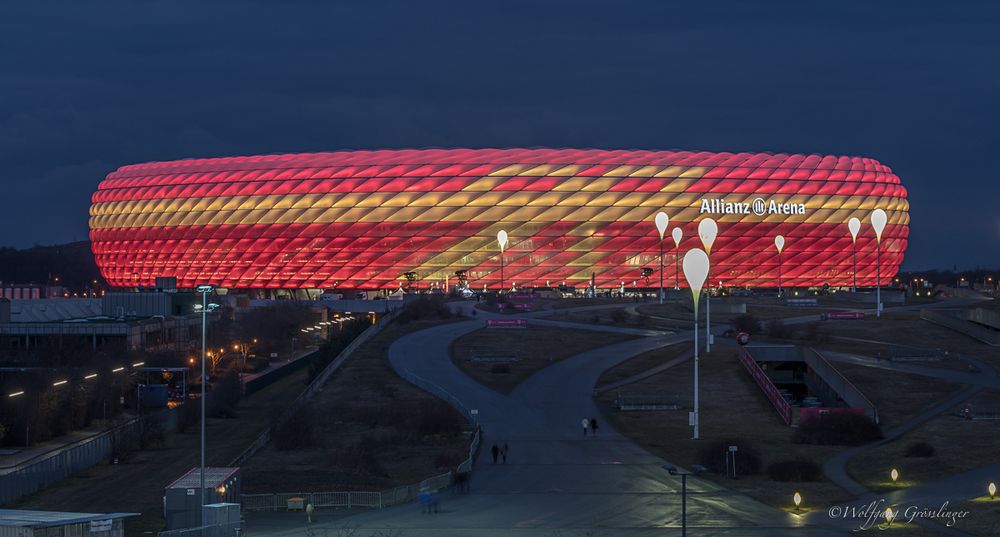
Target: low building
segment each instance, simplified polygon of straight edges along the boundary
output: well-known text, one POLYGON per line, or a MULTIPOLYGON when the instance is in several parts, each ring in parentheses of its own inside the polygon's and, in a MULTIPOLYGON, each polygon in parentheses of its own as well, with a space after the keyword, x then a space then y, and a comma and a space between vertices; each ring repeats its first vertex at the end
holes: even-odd
POLYGON ((95 537, 124 537, 124 518, 138 515, 138 513, 117 513, 103 514, 45 511, 0 509, 0 537, 64 537, 89 535, 95 537))
POLYGON ((201 526, 202 514, 202 505, 238 503, 240 498, 241 482, 239 467, 205 467, 205 488, 203 492, 204 500, 200 491, 201 477, 200 468, 195 467, 166 487, 164 498, 164 516, 168 530, 196 527, 201 526))

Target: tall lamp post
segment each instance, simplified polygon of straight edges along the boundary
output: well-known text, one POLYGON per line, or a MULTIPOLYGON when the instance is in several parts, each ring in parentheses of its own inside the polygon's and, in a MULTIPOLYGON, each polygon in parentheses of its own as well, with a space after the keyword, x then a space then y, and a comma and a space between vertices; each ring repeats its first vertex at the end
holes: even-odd
POLYGON ((881 286, 880 263, 880 253, 881 249, 880 244, 882 233, 887 223, 887 213, 879 207, 872 212, 870 217, 871 223, 876 234, 877 242, 877 288, 876 303, 877 301, 876 314, 879 318, 883 307, 882 306, 880 295, 881 286))
POLYGON ((681 511, 682 527, 682 537, 686 537, 686 477, 690 475, 695 475, 698 471, 686 471, 678 469, 672 465, 663 465, 662 468, 668 471, 671 476, 676 476, 680 475, 682 478, 682 507, 681 511))
POLYGON ((699 398, 699 364, 698 341, 698 306, 701 290, 708 276, 710 266, 708 254, 699 249, 694 249, 687 252, 683 261, 683 268, 686 279, 690 287, 694 304, 694 410, 691 414, 689 421, 694 428, 693 439, 699 439, 700 433, 699 398))
POLYGON ((781 256, 783 248, 785 244, 785 238, 781 235, 777 235, 774 240, 775 246, 777 250, 778 256, 778 297, 780 298, 782 295, 782 284, 781 280, 782 266, 782 260, 781 256))
MULTIPOLYGON (((205 506, 205 474, 206 402, 206 386, 207 382, 206 367, 206 351, 207 313, 218 308, 218 304, 207 304, 207 295, 214 291, 214 286, 206 284, 197 286, 196 291, 202 295, 202 303, 198 309, 202 312, 202 340, 201 363, 200 433, 200 505, 205 506)), ((204 525, 204 509, 200 515, 202 525, 204 525)))
MULTIPOLYGON (((706 255, 710 256, 711 252, 711 248, 718 234, 718 227, 716 222, 712 218, 707 218, 699 221, 698 231, 699 237, 703 245, 706 255)), ((711 352, 711 348, 712 338, 710 320, 710 301, 711 295, 709 292, 706 296, 706 352, 711 352)), ((706 273, 706 280, 708 277, 708 273, 706 273)), ((709 281, 709 287, 711 286, 709 281)))
POLYGON ((497 240, 500 248, 501 284, 500 293, 502 293, 504 289, 504 256, 503 258, 504 251, 508 242, 508 233, 504 230, 500 230, 497 234, 497 240))
POLYGON ((665 230, 666 230, 669 223, 669 218, 667 214, 661 211, 655 215, 655 223, 659 236, 659 249, 660 253, 659 258, 660 269, 659 274, 660 283, 659 290, 659 302, 662 306, 664 302, 663 275, 663 242, 665 230))
POLYGON ((861 228, 861 222, 857 217, 852 217, 848 222, 848 226, 852 239, 853 263, 853 278, 852 293, 856 293, 857 281, 857 253, 856 242, 857 236, 861 228))
POLYGON ((679 253, 679 244, 681 241, 683 233, 680 227, 674 227, 671 233, 672 238, 675 243, 675 290, 680 290, 679 281, 680 271, 679 264, 680 260, 679 253))

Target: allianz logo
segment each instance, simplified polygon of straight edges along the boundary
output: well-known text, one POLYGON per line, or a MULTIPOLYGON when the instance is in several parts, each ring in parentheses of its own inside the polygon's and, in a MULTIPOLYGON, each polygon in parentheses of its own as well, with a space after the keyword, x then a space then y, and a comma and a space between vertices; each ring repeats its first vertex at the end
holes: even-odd
POLYGON ((699 214, 738 214, 764 216, 769 214, 792 215, 806 215, 805 203, 780 203, 773 200, 767 200, 758 197, 750 201, 729 202, 722 198, 701 199, 699 214))

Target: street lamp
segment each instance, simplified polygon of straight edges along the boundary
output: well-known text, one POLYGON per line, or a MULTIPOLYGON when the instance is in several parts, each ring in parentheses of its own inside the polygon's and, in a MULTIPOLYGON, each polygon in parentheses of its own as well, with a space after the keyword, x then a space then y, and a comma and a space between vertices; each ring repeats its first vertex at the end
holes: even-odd
POLYGON ((675 290, 679 290, 679 280, 680 270, 678 265, 680 261, 679 252, 679 244, 682 238, 683 233, 680 227, 674 227, 671 233, 672 238, 675 243, 675 290))
MULTIPOLYGON (((718 234, 718 227, 716 222, 712 218, 707 218, 699 221, 698 231, 699 237, 704 247, 706 255, 710 256, 711 252, 711 248, 718 234)), ((707 292, 706 297, 706 352, 711 352, 711 346, 712 340, 710 320, 710 302, 711 294, 707 292)), ((709 274, 706 271, 706 280, 709 274)))
POLYGON ((499 246, 500 250, 501 280, 501 284, 500 293, 502 293, 504 289, 504 258, 503 254, 508 242, 508 233, 504 230, 500 230, 497 234, 497 239, 499 246))
POLYGON ((659 247, 660 253, 659 258, 660 270, 659 279, 660 277, 659 303, 662 305, 664 301, 663 278, 663 244, 664 234, 669 222, 669 218, 667 214, 661 211, 655 215, 655 223, 659 236, 659 247))
POLYGON ((681 513, 682 525, 682 537, 686 537, 686 478, 690 475, 696 475, 699 471, 697 465, 692 468, 696 471, 687 471, 681 470, 670 464, 661 466, 672 476, 676 476, 680 475, 682 479, 682 509, 681 513))
POLYGON ((684 258, 683 265, 685 276, 691 290, 694 306, 694 409, 690 421, 694 428, 693 440, 699 439, 700 426, 699 407, 699 366, 698 343, 698 305, 700 293, 709 273, 709 257, 705 252, 699 249, 694 249, 687 252, 684 258))
MULTIPOLYGON (((206 353, 207 313, 218 308, 218 304, 208 304, 207 299, 208 294, 214 291, 214 285, 203 284, 196 287, 196 291, 202 295, 202 303, 194 308, 202 312, 202 341, 201 364, 201 390, 200 411, 201 415, 200 424, 200 505, 205 506, 205 458, 206 416, 206 386, 207 382, 206 373, 206 353)), ((201 508, 201 522, 204 526, 204 510, 201 508)))
POLYGON ((872 212, 870 217, 871 223, 875 231, 877 240, 877 292, 876 303, 877 301, 876 314, 879 318, 883 307, 882 306, 880 295, 881 282, 880 265, 880 253, 881 249, 880 244, 882 233, 887 223, 887 215, 884 210, 877 208, 872 212))
POLYGON ((853 278, 852 293, 856 292, 857 282, 857 264, 856 255, 857 251, 856 246, 856 242, 857 236, 861 228, 861 222, 857 217, 852 217, 848 222, 848 226, 852 239, 853 261, 853 278))
POLYGON ((778 297, 780 298, 782 295, 781 273, 782 271, 782 260, 781 256, 783 248, 785 244, 785 238, 781 235, 777 235, 774 240, 775 246, 777 250, 778 254, 778 297))

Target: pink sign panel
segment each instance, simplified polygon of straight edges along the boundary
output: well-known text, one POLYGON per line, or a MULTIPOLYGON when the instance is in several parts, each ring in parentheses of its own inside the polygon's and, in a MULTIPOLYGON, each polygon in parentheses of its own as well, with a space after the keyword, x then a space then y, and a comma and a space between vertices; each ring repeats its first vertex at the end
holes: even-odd
POLYGON ((821 320, 845 320, 864 319, 864 313, 859 311, 839 311, 837 312, 828 312, 821 314, 821 320))
POLYGON ((488 319, 485 324, 489 328, 526 328, 528 324, 526 319, 488 319))

